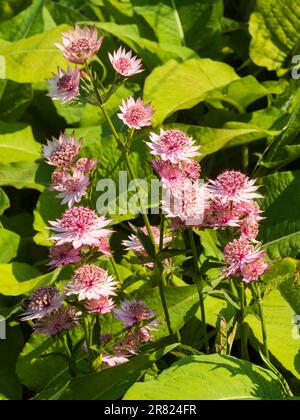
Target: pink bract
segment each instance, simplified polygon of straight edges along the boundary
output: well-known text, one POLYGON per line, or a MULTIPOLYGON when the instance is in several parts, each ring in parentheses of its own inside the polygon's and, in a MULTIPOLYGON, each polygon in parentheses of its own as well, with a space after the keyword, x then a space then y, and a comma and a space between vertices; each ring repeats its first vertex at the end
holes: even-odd
POLYGON ((69 102, 79 95, 80 71, 77 67, 73 70, 69 65, 67 71, 65 71, 58 67, 57 75, 53 73, 53 78, 48 80, 48 84, 50 92, 46 95, 56 100, 60 100, 63 103, 69 102))
POLYGON ((62 182, 54 187, 55 190, 59 191, 59 193, 56 197, 62 199, 61 203, 62 205, 67 204, 70 209, 75 203, 79 203, 84 195, 86 195, 89 184, 89 177, 82 172, 75 170, 72 175, 67 173, 62 180, 62 182))
POLYGON ((122 100, 122 106, 120 106, 121 113, 118 113, 118 116, 128 127, 136 129, 140 129, 143 127, 151 125, 151 119, 154 113, 154 109, 152 107, 150 103, 145 104, 143 100, 139 98, 135 101, 133 97, 130 97, 126 100, 122 100))
POLYGON ((80 253, 80 249, 74 249, 72 245, 68 243, 65 244, 52 246, 49 250, 49 255, 51 259, 50 264, 49 262, 49 267, 54 268, 75 263, 80 262, 81 258, 80 253))
POLYGON ((85 307, 88 312, 101 314, 102 315, 108 313, 112 311, 114 307, 114 303, 112 299, 107 296, 102 296, 100 297, 101 298, 88 300, 85 305, 85 307))
POLYGON ((74 131, 69 138, 65 133, 61 133, 58 139, 53 137, 52 141, 48 140, 46 145, 43 145, 43 156, 46 160, 49 165, 57 166, 65 168, 72 164, 78 155, 81 147, 81 142, 76 140, 74 131))
POLYGON ((141 72, 145 70, 142 69, 141 62, 142 60, 136 56, 131 55, 133 54, 131 50, 126 52, 125 48, 120 47, 117 51, 112 54, 109 54, 109 58, 112 65, 116 72, 123 76, 127 77, 132 76, 141 72))

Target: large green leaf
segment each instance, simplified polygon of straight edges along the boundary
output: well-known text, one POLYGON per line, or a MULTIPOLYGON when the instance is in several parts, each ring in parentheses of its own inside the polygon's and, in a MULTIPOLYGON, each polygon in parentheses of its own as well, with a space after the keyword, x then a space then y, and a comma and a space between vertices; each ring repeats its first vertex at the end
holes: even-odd
POLYGON ((32 5, 11 19, 2 23, 0 26, 0 37, 6 40, 11 41, 17 41, 23 38, 26 38, 41 32, 43 32, 44 26, 43 21, 42 10, 46 0, 35 0, 32 5))
MULTIPOLYGON (((300 351, 299 338, 297 339, 293 336, 293 332, 295 325, 293 322, 295 312, 282 296, 278 290, 272 290, 269 295, 265 297, 263 304, 269 350, 271 353, 283 367, 293 373, 296 377, 300 378, 300 351)), ((256 348, 262 348, 262 341, 261 324, 258 318, 251 314, 246 317, 246 321, 250 326, 253 332, 253 338, 250 339, 256 348)))
POLYGON ((59 49, 55 47, 54 43, 61 40, 61 33, 69 28, 67 25, 62 25, 54 29, 7 45, 0 49, 0 75, 4 78, 10 79, 20 83, 32 83, 43 82, 46 78, 51 77, 51 72, 56 72, 57 66, 66 67, 66 62, 62 54, 59 49))
POLYGON ((0 394, 3 394, 6 398, 16 400, 20 400, 22 397, 22 388, 19 380, 16 374, 15 370, 16 362, 18 355, 22 348, 23 343, 23 339, 21 331, 19 326, 17 325, 11 327, 7 327, 5 340, 0 340, 0 368, 1 372, 0 379, 0 394))
POLYGON ((17 256, 20 242, 20 236, 17 234, 11 231, 4 229, 0 227, 0 263, 7 263, 17 256))
POLYGON ((248 400, 259 399, 270 400, 281 399, 284 395, 278 378, 271 372, 249 362, 237 359, 233 357, 214 354, 213 355, 191 356, 183 358, 175 363, 169 368, 163 371, 156 379, 134 384, 125 395, 124 400, 207 400, 248 400))
POLYGON ((24 161, 33 161, 40 158, 40 144, 35 141, 33 135, 31 127, 24 124, 19 123, 11 124, 0 122, 0 163, 8 163, 24 161))
POLYGON ((128 362, 124 364, 100 371, 101 372, 71 379, 59 389, 50 387, 38 395, 36 399, 87 400, 116 400, 121 398, 132 384, 140 378, 144 372, 163 356, 171 351, 179 345, 177 344, 172 344, 168 346, 164 346, 149 354, 137 356, 128 362))
POLYGON ((41 275, 39 271, 34 267, 24 263, 14 262, 9 264, 0 264, 0 293, 6 296, 17 296, 30 293, 33 289, 39 286, 46 285, 55 279, 57 275, 56 271, 47 274, 41 275))
POLYGON ((9 121, 16 121, 20 119, 30 104, 32 100, 32 90, 30 84, 21 84, 17 83, 7 80, 0 80, 0 89, 3 88, 2 95, 0 93, 0 111, 1 119, 6 122, 9 121))
POLYGON ((286 256, 296 257, 300 252, 300 216, 298 211, 300 196, 300 171, 293 172, 282 172, 267 176, 261 179, 259 183, 263 185, 261 191, 265 198, 260 202, 265 214, 266 219, 262 221, 260 235, 265 244, 270 257, 273 259, 286 256))
POLYGON ((220 88, 239 78, 233 68, 224 63, 213 61, 209 59, 202 59, 191 59, 181 63, 171 60, 165 64, 154 69, 145 82, 144 94, 145 100, 152 102, 156 111, 153 120, 154 125, 160 124, 169 116, 176 111, 192 107, 204 99, 209 92, 215 89, 220 88))
POLYGON ((0 185, 5 186, 12 186, 19 189, 24 188, 28 188, 35 189, 39 191, 43 191, 45 187, 50 184, 51 178, 51 168, 47 165, 43 163, 33 162, 18 162, 14 163, 0 163, 0 185))
POLYGON ((299 50, 300 12, 300 5, 298 1, 282 0, 257 0, 254 12, 251 15, 249 28, 252 39, 250 47, 250 55, 252 59, 257 65, 266 67, 269 70, 277 70, 290 67, 290 61, 293 55, 297 54, 299 50))
POLYGON ((4 211, 10 207, 10 203, 9 199, 1 187, 0 190, 0 217, 4 212, 4 211))

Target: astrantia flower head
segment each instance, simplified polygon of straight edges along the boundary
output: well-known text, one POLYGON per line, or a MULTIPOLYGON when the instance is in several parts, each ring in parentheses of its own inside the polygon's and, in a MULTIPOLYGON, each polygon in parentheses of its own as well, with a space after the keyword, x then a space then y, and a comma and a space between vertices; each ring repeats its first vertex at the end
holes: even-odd
POLYGON ((74 29, 68 32, 62 33, 62 45, 56 42, 55 44, 63 53, 64 57, 70 62, 78 64, 82 64, 89 59, 95 55, 99 50, 103 40, 103 37, 98 38, 98 34, 97 30, 95 26, 91 28, 85 26, 82 28, 77 24, 74 29))
MULTIPOLYGON (((155 312, 150 309, 142 300, 137 300, 135 299, 131 301, 126 300, 121 303, 121 309, 115 309, 116 318, 123 322, 124 327, 130 327, 139 322, 155 317, 155 312)), ((151 325, 158 325, 158 323, 152 320, 151 325)), ((146 326, 149 327, 150 323, 146 326)))
POLYGON ((183 161, 179 163, 174 164, 169 161, 165 161, 161 159, 155 159, 152 163, 153 169, 158 173, 162 180, 163 184, 165 188, 170 188, 170 185, 169 181, 177 181, 187 179, 195 180, 199 180, 200 176, 200 166, 197 162, 193 161, 183 161))
POLYGON ((87 301, 85 306, 87 311, 93 313, 97 313, 102 315, 108 313, 112 311, 114 307, 114 303, 112 299, 107 296, 102 296, 98 299, 92 299, 87 301))
POLYGON ((67 71, 65 71, 58 67, 58 73, 56 74, 53 73, 53 79, 48 79, 48 83, 50 92, 46 95, 56 100, 60 100, 63 104, 64 103, 68 102, 75 98, 79 94, 79 90, 80 76, 81 76, 80 71, 77 67, 73 70, 69 65, 67 71))
POLYGON ((52 311, 61 307, 64 296, 59 294, 59 292, 57 288, 50 286, 45 286, 39 288, 33 293, 26 306, 26 310, 21 319, 23 321, 29 320, 40 319, 52 312, 52 311))
POLYGON ((120 47, 117 51, 112 54, 109 54, 109 58, 113 67, 117 73, 123 76, 128 77, 134 75, 143 71, 141 64, 141 59, 137 57, 132 55, 132 51, 126 52, 125 48, 120 47))
POLYGON ((113 291, 116 289, 116 283, 113 279, 113 277, 108 275, 107 271, 95 265, 91 264, 86 264, 76 270, 74 274, 73 281, 67 284, 67 295, 78 295, 78 300, 84 300, 99 299, 104 296, 105 297, 111 296, 117 294, 113 291))
POLYGON ((85 158, 80 158, 75 164, 73 168, 75 170, 82 172, 90 172, 98 163, 98 161, 96 160, 85 158))
POLYGON ((269 266, 268 265, 265 261, 265 255, 261 255, 260 257, 255 260, 248 263, 243 264, 241 267, 241 274, 245 283, 249 283, 253 281, 257 281, 261 275, 262 275, 267 271, 269 266))
POLYGON ((72 164, 78 155, 81 146, 81 142, 76 140, 74 132, 69 138, 65 133, 61 133, 58 139, 53 137, 52 141, 48 140, 46 145, 43 145, 43 156, 46 160, 49 165, 57 166, 62 167, 67 167, 72 164))
POLYGON ((213 196, 218 197, 224 202, 228 201, 241 202, 248 202, 254 199, 263 197, 262 195, 257 193, 259 186, 254 185, 256 181, 255 179, 251 179, 247 176, 241 172, 232 170, 233 171, 225 171, 216 178, 216 180, 209 180, 209 187, 210 191, 213 196))
POLYGON ((67 210, 64 214, 62 218, 55 221, 50 221, 51 228, 50 229, 57 233, 50 239, 55 240, 57 245, 61 245, 67 243, 71 243, 75 249, 85 246, 92 246, 99 247, 101 244, 101 239, 111 234, 110 230, 104 228, 112 221, 106 219, 104 216, 98 217, 95 211, 85 207, 79 206, 67 210))
POLYGON ((130 97, 126 100, 122 100, 122 106, 120 106, 121 113, 118 114, 118 116, 128 127, 136 129, 140 129, 143 127, 151 125, 151 119, 154 113, 154 109, 152 107, 150 103, 145 104, 143 100, 139 98, 135 101, 133 97, 130 97))
POLYGON ((150 152, 151 154, 159 156, 161 160, 168 161, 174 164, 184 161, 188 160, 193 157, 201 155, 198 150, 201 146, 194 146, 195 143, 193 139, 180 130, 176 129, 166 130, 161 129, 159 135, 151 132, 150 137, 151 142, 145 142, 151 150, 150 152))
POLYGON ((57 245, 50 247, 49 254, 51 261, 49 264, 50 267, 53 268, 59 267, 65 265, 76 263, 80 261, 81 260, 80 253, 80 249, 74 249, 72 245, 68 243, 61 245, 57 245))
MULTIPOLYGON (((144 248, 140 240, 137 235, 133 234, 129 235, 128 240, 123 240, 122 243, 126 249, 126 250, 130 251, 131 250, 138 254, 139 255, 146 255, 144 248)), ((160 241, 160 229, 156 226, 151 226, 151 228, 156 245, 158 246, 160 241)), ((169 235, 164 235, 163 242, 164 246, 166 246, 172 239, 169 235)), ((148 231, 146 227, 141 227, 143 228, 139 228, 139 230, 148 236, 148 231)))
POLYGON ((62 199, 61 205, 67 204, 70 209, 75 203, 79 203, 84 195, 86 195, 89 182, 89 177, 82 172, 75 170, 72 175, 67 173, 63 179, 61 184, 57 185, 54 189, 61 192, 56 197, 62 199))
POLYGON ((81 312, 77 311, 76 308, 70 306, 66 307, 67 306, 62 306, 61 308, 53 311, 49 314, 39 320, 39 322, 34 325, 35 329, 35 334, 39 333, 51 336, 55 335, 63 331, 74 327, 79 325, 79 317, 81 316, 81 312))

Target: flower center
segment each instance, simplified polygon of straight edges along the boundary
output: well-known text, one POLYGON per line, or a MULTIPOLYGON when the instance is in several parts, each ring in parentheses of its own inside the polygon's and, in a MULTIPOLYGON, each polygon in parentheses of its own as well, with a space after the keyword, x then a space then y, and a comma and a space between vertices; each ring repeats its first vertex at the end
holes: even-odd
POLYGON ((126 57, 120 57, 115 63, 115 67, 117 68, 119 72, 123 73, 127 73, 131 68, 131 60, 126 57))
POLYGON ((76 82, 71 75, 67 75, 67 74, 58 79, 57 86, 59 90, 67 91, 71 91, 78 86, 76 82))
POLYGON ((65 144, 63 145, 59 145, 52 153, 50 158, 51 162, 57 166, 64 166, 62 167, 68 166, 73 162, 77 155, 78 149, 76 145, 69 144, 65 144))
POLYGON ((80 55, 80 54, 88 52, 94 48, 95 47, 95 43, 90 39, 86 38, 79 38, 81 39, 74 40, 68 48, 71 52, 75 53, 80 55))
POLYGON ((130 121, 131 124, 137 124, 146 118, 147 114, 143 106, 137 105, 128 110, 125 116, 126 120, 130 121))

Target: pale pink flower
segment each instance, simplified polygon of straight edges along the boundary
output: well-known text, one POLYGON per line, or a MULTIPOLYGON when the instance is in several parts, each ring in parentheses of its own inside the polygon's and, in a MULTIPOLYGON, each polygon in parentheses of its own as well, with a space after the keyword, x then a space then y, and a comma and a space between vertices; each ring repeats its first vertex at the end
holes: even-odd
POLYGON ((43 156, 46 160, 49 165, 57 166, 62 167, 67 167, 72 164, 78 155, 81 146, 81 142, 76 140, 74 131, 69 138, 65 133, 61 133, 58 139, 53 137, 52 141, 48 140, 46 145, 43 145, 43 156))
POLYGON ((77 170, 83 172, 90 172, 98 163, 98 161, 96 160, 85 158, 80 158, 75 164, 73 167, 74 170, 77 170))
POLYGON ((255 185, 256 179, 251 179, 247 176, 241 172, 232 170, 233 171, 225 171, 216 178, 216 180, 209 180, 209 189, 212 195, 219 198, 224 202, 228 201, 241 202, 248 202, 254 199, 264 197, 256 192, 260 187, 255 185))
POLYGON ((110 247, 109 239, 106 237, 99 239, 99 243, 97 246, 98 251, 102 253, 106 256, 111 257, 112 255, 110 247))
MULTIPOLYGON (((115 309, 116 318, 122 322, 125 327, 130 327, 139 322, 155 317, 155 312, 150 309, 142 300, 137 300, 135 299, 131 301, 125 300, 121 303, 121 309, 115 309)), ((158 325, 160 323, 153 321, 144 328, 151 328, 151 325, 154 326, 158 325)))
POLYGON ((127 362, 128 362, 128 357, 130 356, 126 355, 126 356, 121 354, 117 355, 112 355, 106 354, 104 353, 102 357, 103 364, 102 367, 105 368, 113 367, 117 365, 123 364, 127 362))
POLYGON ((75 263, 80 262, 81 258, 80 253, 80 249, 74 249, 72 245, 68 243, 61 245, 57 245, 50 247, 49 251, 49 255, 51 259, 51 261, 48 265, 52 268, 54 268, 66 265, 75 263))
POLYGON ((62 218, 55 221, 50 221, 50 229, 57 233, 50 239, 57 241, 57 245, 61 245, 67 243, 71 243, 75 249, 85 246, 92 246, 99 247, 101 244, 101 239, 110 235, 111 231, 103 228, 110 224, 111 220, 108 220, 103 216, 99 218, 94 210, 80 206, 78 207, 74 207, 65 211, 62 218))
POLYGON ((60 168, 55 169, 52 174, 51 177, 51 183, 49 189, 54 191, 61 187, 61 186, 64 182, 64 181, 68 174, 68 172, 66 168, 62 168, 58 167, 60 168))
POLYGON ((100 297, 101 298, 88 300, 85 305, 85 307, 88 312, 101 314, 102 315, 108 313, 112 311, 114 307, 114 303, 112 299, 107 296, 102 296, 100 297))
POLYGON ((260 257, 253 261, 248 263, 244 263, 241 267, 241 274, 245 283, 249 283, 253 281, 257 281, 261 275, 262 275, 268 270, 269 266, 265 261, 265 255, 261 255, 260 257))
POLYGON ((67 204, 70 209, 75 203, 79 203, 81 201, 82 197, 86 195, 89 184, 89 177, 82 172, 75 170, 72 175, 67 173, 62 180, 62 183, 55 186, 54 189, 60 192, 56 197, 62 199, 61 203, 62 205, 67 204))
POLYGON ((58 67, 58 74, 53 73, 53 78, 47 80, 50 92, 46 95, 56 100, 60 100, 63 104, 70 101, 79 95, 79 88, 80 78, 81 74, 79 69, 77 67, 73 70, 69 65, 67 71, 65 71, 58 67))
POLYGON ((224 202, 219 198, 215 197, 210 200, 208 207, 205 213, 204 221, 204 225, 212 227, 223 227, 228 226, 235 227, 239 227, 240 222, 240 218, 244 213, 239 204, 234 202, 224 202))
POLYGON ((67 284, 67 295, 78 295, 78 301, 85 300, 98 299, 104 296, 106 297, 116 295, 115 291, 117 282, 113 281, 113 277, 108 275, 107 271, 95 265, 91 264, 86 264, 76 270, 74 274, 73 281, 67 284))
POLYGON ((241 237, 247 239, 257 242, 255 238, 258 236, 259 230, 259 223, 251 218, 247 217, 240 221, 240 227, 241 237))
POLYGON ((35 334, 41 333, 46 335, 51 336, 55 335, 65 330, 75 327, 79 325, 79 317, 83 314, 79 311, 77 311, 75 307, 67 306, 69 307, 63 306, 62 307, 53 311, 41 319, 34 326, 35 330, 35 334))
POLYGON ((82 28, 78 25, 76 25, 75 28, 68 32, 64 32, 62 35, 62 45, 56 42, 55 44, 63 53, 64 57, 69 61, 73 63, 79 64, 83 64, 97 53, 103 41, 103 37, 98 38, 98 32, 95 26, 91 28, 85 26, 82 28))
MULTIPOLYGON (((133 250, 136 254, 145 256, 146 255, 147 255, 142 244, 140 240, 136 234, 133 234, 129 235, 128 240, 123 240, 122 243, 126 250, 128 251, 133 250)), ((155 242, 156 245, 158 246, 160 242, 160 229, 156 226, 151 226, 151 228, 155 242)), ((166 246, 172 239, 169 235, 164 235, 163 241, 163 245, 166 246)), ((146 227, 141 227, 143 228, 139 228, 139 230, 148 236, 148 231, 146 227)))
POLYGON ((151 119, 154 113, 154 109, 152 107, 150 103, 145 104, 143 100, 139 98, 135 101, 133 97, 130 97, 126 100, 122 100, 122 106, 120 106, 121 113, 118 113, 118 117, 130 128, 139 129, 146 126, 151 126, 151 119))
POLYGON ((142 68, 141 63, 142 60, 136 56, 133 56, 131 50, 126 52, 125 48, 120 47, 117 51, 112 54, 109 53, 109 58, 113 67, 117 73, 123 76, 128 77, 144 71, 142 68))
POLYGON ((151 154, 159 156, 161 160, 165 161, 169 161, 174 164, 184 161, 188 160, 193 157, 201 155, 197 152, 200 146, 194 146, 195 142, 192 138, 187 136, 183 131, 176 129, 171 129, 166 131, 161 128, 159 136, 154 133, 150 133, 150 138, 151 142, 145 142, 151 150, 150 152, 151 154))
POLYGON ((21 320, 24 321, 38 319, 40 319, 52 312, 53 310, 58 309, 62 306, 62 302, 65 296, 59 294, 59 290, 57 288, 50 286, 43 286, 34 291, 30 299, 26 303, 26 310, 22 316, 21 320))
POLYGON ((155 159, 152 163, 153 169, 158 173, 161 178, 164 188, 171 188, 172 182, 176 181, 180 181, 186 179, 195 180, 193 181, 199 180, 200 176, 200 166, 197 162, 193 161, 181 161, 180 163, 174 164, 169 161, 165 161, 161 159, 155 159))

